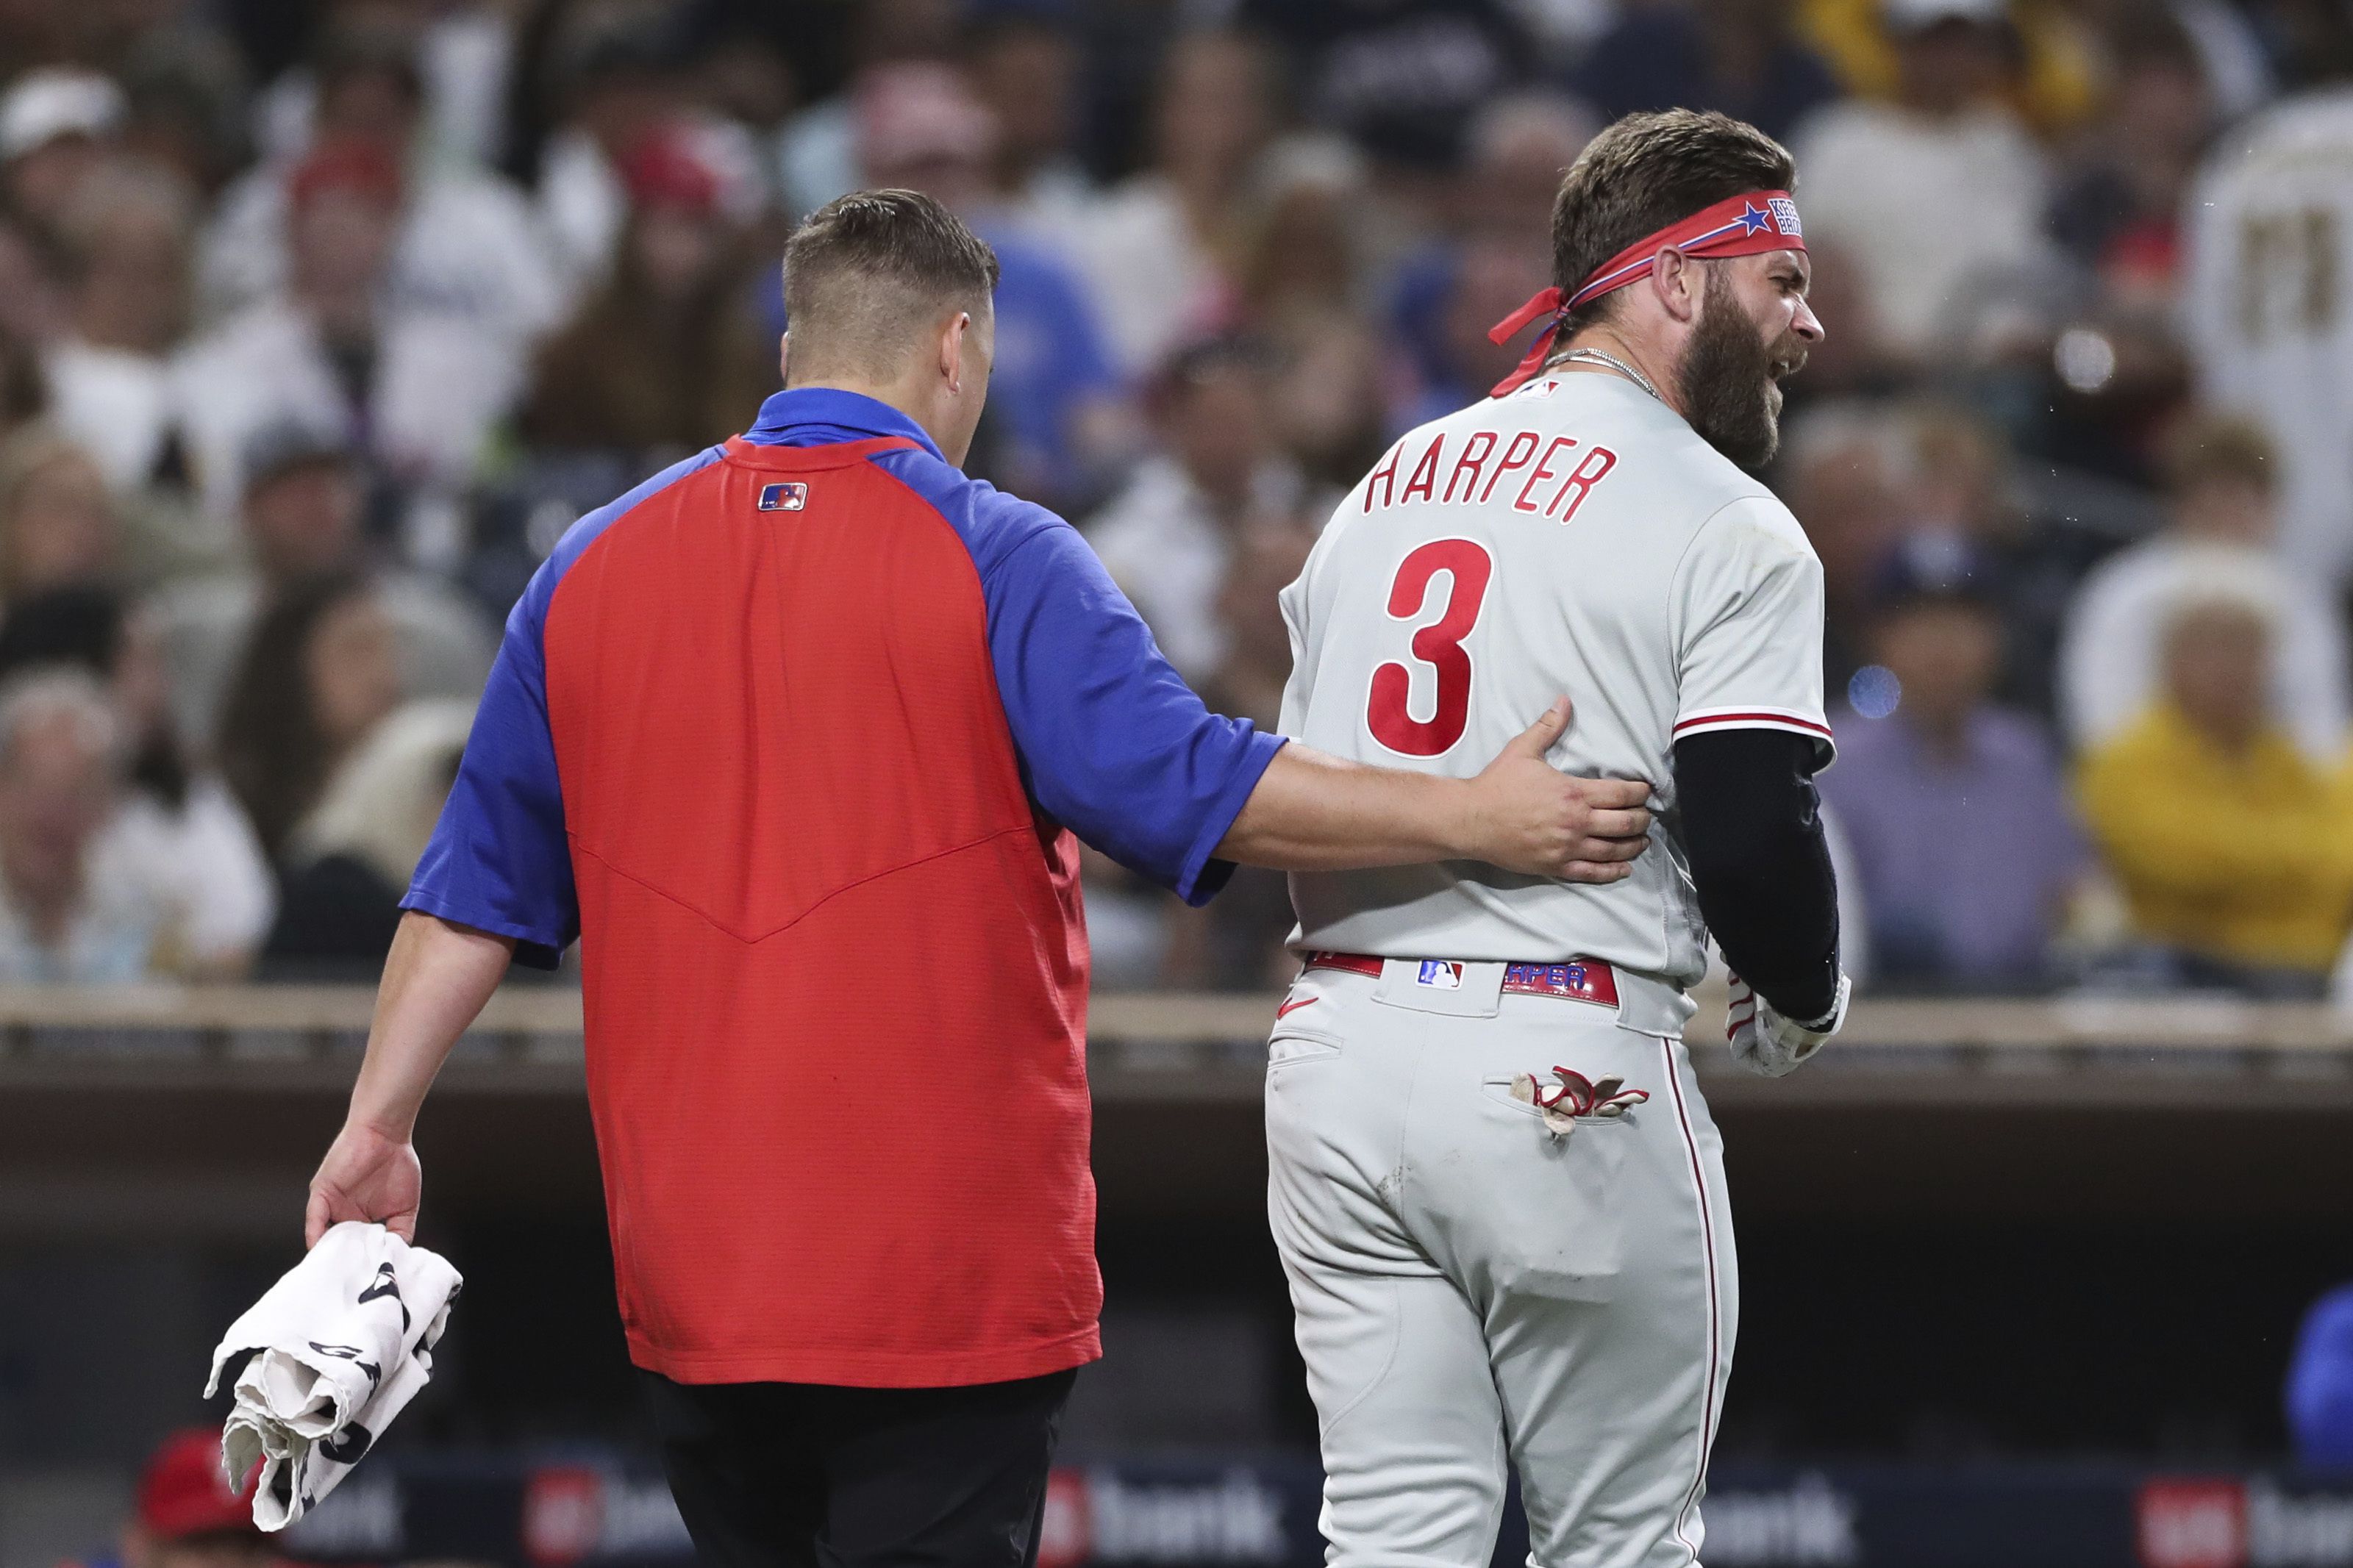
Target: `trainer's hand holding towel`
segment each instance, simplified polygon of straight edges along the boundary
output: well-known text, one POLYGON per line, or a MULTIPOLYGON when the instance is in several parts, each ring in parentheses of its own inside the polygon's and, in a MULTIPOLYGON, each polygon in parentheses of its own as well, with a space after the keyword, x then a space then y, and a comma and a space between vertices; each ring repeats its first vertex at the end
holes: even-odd
POLYGON ((291 1523, 333 1489, 430 1377, 431 1355, 463 1280, 446 1258, 394 1236, 382 1225, 347 1221, 332 1226, 307 1256, 235 1322, 216 1350, 205 1395, 214 1394, 227 1366, 239 1356, 251 1356, 235 1382, 236 1405, 223 1430, 223 1463, 233 1487, 259 1458, 264 1463, 254 1491, 253 1518, 259 1529, 275 1531, 291 1523))

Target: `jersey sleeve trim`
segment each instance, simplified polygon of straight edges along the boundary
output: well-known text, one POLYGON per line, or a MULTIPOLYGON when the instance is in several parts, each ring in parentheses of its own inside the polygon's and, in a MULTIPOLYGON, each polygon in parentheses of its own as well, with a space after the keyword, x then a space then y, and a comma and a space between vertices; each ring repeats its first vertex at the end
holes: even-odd
POLYGON ((531 927, 522 922, 487 913, 480 905, 451 899, 433 890, 412 889, 398 904, 400 910, 424 913, 449 923, 514 941, 513 961, 527 967, 552 972, 559 967, 563 952, 571 940, 568 932, 531 927))
POLYGON ((1825 767, 1835 753, 1835 736, 1830 725, 1820 716, 1791 709, 1752 704, 1695 710, 1678 718, 1672 727, 1672 738, 1678 741, 1696 734, 1746 728, 1777 729, 1803 734, 1814 739, 1825 767))
POLYGON ((1237 864, 1214 858, 1214 853, 1255 791, 1277 752, 1287 743, 1287 737, 1255 730, 1249 720, 1232 721, 1243 737, 1244 750, 1215 799, 1207 805, 1200 827, 1172 890, 1186 903, 1196 908, 1206 904, 1229 881, 1237 864))

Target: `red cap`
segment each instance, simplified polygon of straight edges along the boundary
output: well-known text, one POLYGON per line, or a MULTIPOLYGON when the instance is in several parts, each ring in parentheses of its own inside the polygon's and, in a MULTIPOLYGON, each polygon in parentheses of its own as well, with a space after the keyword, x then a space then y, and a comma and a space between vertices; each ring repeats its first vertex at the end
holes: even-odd
POLYGON ((257 1479, 260 1462, 243 1479, 244 1498, 233 1493, 223 1475, 220 1434, 216 1430, 193 1428, 172 1435, 151 1457, 137 1488, 136 1510, 139 1525, 153 1537, 169 1540, 217 1532, 259 1532, 251 1518, 250 1490, 257 1479))
POLYGON ((638 140, 618 160, 618 173, 633 206, 659 207, 705 218, 716 209, 719 195, 718 178, 675 131, 656 131, 638 140))
POLYGON ((351 139, 322 144, 298 164, 288 178, 289 204, 298 211, 320 195, 332 191, 344 191, 378 200, 386 205, 397 205, 403 198, 404 176, 398 162, 382 147, 371 142, 351 139))

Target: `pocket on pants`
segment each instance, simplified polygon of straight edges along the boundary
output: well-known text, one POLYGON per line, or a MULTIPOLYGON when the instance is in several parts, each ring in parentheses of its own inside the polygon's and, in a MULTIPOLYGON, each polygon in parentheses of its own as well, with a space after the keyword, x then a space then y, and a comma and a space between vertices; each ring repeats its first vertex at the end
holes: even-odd
POLYGON ((1596 1301, 1609 1300, 1621 1268, 1629 1194, 1622 1181, 1628 1149, 1641 1135, 1637 1121, 1646 1106, 1616 1119, 1579 1119, 1567 1137, 1554 1137, 1537 1108, 1512 1098, 1512 1079, 1490 1077, 1480 1083, 1476 1128, 1481 1152, 1472 1162, 1481 1186, 1462 1250, 1477 1259, 1495 1289, 1505 1294, 1596 1301))
POLYGON ((1335 1058, 1341 1054, 1342 1045, 1337 1036, 1327 1031, 1279 1024, 1268 1042, 1268 1069, 1271 1073, 1288 1067, 1335 1058))

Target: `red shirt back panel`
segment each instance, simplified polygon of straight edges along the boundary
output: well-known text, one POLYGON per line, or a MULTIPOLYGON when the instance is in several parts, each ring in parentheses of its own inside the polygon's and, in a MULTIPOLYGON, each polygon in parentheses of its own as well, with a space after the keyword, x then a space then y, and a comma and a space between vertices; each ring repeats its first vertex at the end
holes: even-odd
POLYGON ((941 517, 864 458, 891 440, 803 448, 731 443, 725 458, 660 489, 606 529, 555 586, 544 626, 546 698, 579 902, 590 1097, 604 1170, 622 1315, 635 1362, 681 1382, 794 1381, 874 1386, 948 1385, 1041 1375, 1100 1354, 1083 1039, 1087 968, 1072 838, 1032 812, 995 683, 981 585, 967 551, 941 517))

